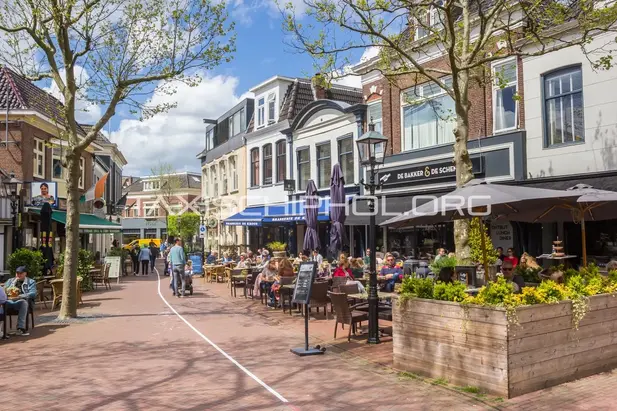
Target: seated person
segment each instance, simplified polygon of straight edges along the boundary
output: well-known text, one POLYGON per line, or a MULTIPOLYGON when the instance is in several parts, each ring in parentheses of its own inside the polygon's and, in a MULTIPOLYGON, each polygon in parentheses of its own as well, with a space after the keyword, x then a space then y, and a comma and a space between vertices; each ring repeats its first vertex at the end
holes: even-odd
POLYGON ((247 260, 246 256, 243 252, 240 256, 240 259, 236 266, 236 268, 249 268, 249 264, 247 260))
POLYGON ((394 286, 397 281, 403 277, 403 273, 402 268, 396 265, 394 256, 389 253, 385 255, 386 264, 381 268, 380 275, 385 276, 386 280, 385 291, 387 292, 391 292, 394 290, 394 286))
POLYGON ((226 264, 234 262, 232 258, 230 256, 228 252, 224 252, 223 255, 223 264, 226 264))
POLYGON ((330 277, 331 275, 331 266, 329 262, 325 261, 319 266, 318 267, 318 274, 317 272, 318 277, 330 277))
POLYGON ((435 258, 435 262, 437 262, 441 259, 447 256, 446 251, 444 248, 440 248, 437 250, 437 254, 435 258))
POLYGON ((537 263, 536 259, 528 254, 527 252, 524 252, 521 256, 519 263, 523 268, 528 269, 537 269, 541 268, 537 263))
MULTIPOLYGON (((4 288, 0 287, 0 314, 3 314, 2 309, 3 305, 7 300, 7 296, 4 290, 4 288)), ((2 322, 0 322, 0 338, 2 338, 4 337, 3 332, 2 322)))
POLYGON ((351 270, 354 278, 363 278, 364 276, 364 264, 362 258, 355 258, 351 260, 351 270))
POLYGON ((7 307, 8 312, 18 312, 17 336, 26 336, 30 334, 26 330, 26 322, 28 313, 29 301, 34 301, 36 294, 36 282, 32 279, 27 277, 27 270, 25 266, 21 266, 16 269, 16 276, 7 280, 4 287, 8 296, 7 307))
POLYGON ((519 263, 519 259, 515 256, 513 248, 508 248, 507 251, 507 255, 508 256, 504 257, 503 263, 504 262, 508 261, 511 262, 513 268, 517 268, 516 267, 519 263))
POLYGON ((206 264, 212 265, 217 263, 217 251, 211 251, 206 260, 206 264))
POLYGON ((252 265, 250 264, 254 264, 255 259, 252 251, 248 251, 246 256, 247 264, 252 265))
POLYGON ((514 268, 512 263, 506 259, 503 263, 501 267, 501 271, 504 277, 508 283, 512 283, 514 287, 514 293, 520 293, 525 284, 523 277, 519 275, 514 275, 514 268))
POLYGON ((254 295, 257 295, 258 291, 263 293, 265 290, 267 282, 272 282, 277 274, 277 263, 273 260, 269 260, 265 266, 262 271, 257 277, 255 281, 254 290, 254 295))
POLYGON ((294 277, 295 275, 292 264, 291 263, 287 258, 282 258, 284 259, 281 259, 278 265, 278 276, 281 277, 294 277))
POLYGON ((332 276, 335 277, 347 277, 352 279, 353 281, 354 277, 348 260, 344 255, 345 254, 341 254, 338 264, 338 265, 334 272, 332 276))

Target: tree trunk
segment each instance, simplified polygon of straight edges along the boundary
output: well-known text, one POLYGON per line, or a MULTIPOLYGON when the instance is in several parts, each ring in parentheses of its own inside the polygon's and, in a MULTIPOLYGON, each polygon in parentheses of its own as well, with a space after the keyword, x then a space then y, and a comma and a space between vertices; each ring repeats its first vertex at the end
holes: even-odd
MULTIPOLYGON (((472 169, 472 165, 467 146, 469 135, 469 114, 470 104, 468 100, 469 74, 467 71, 459 71, 453 81, 455 93, 457 97, 455 100, 456 122, 454 152, 454 161, 456 169, 456 181, 457 187, 461 187, 474 178, 472 169)), ((454 229, 455 245, 457 257, 461 262, 469 262, 470 256, 469 236, 470 224, 470 220, 456 220, 454 223, 454 229)))
POLYGON ((66 245, 64 255, 63 282, 62 303, 58 319, 77 318, 77 280, 78 252, 80 247, 79 238, 79 201, 80 195, 78 185, 81 173, 79 161, 81 155, 71 151, 67 156, 67 170, 68 174, 67 185, 67 203, 66 226, 66 245))

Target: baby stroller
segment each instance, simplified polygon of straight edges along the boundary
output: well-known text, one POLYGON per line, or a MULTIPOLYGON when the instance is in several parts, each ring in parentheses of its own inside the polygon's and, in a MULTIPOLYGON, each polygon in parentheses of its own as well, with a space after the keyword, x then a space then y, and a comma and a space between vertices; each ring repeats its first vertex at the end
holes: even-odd
MULTIPOLYGON (((192 297, 193 293, 192 272, 191 270, 190 274, 186 274, 186 270, 185 272, 185 293, 188 292, 192 297)), ((169 270, 170 280, 170 288, 173 292, 173 281, 174 277, 173 274, 173 270, 170 265, 168 272, 169 270)))

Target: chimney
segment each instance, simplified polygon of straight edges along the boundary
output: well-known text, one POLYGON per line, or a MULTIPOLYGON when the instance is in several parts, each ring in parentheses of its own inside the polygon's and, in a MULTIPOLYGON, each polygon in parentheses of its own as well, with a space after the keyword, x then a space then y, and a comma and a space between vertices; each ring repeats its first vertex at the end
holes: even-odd
POLYGON ((326 80, 324 76, 320 73, 316 73, 312 79, 312 84, 313 92, 315 100, 328 99, 328 91, 326 87, 326 80))

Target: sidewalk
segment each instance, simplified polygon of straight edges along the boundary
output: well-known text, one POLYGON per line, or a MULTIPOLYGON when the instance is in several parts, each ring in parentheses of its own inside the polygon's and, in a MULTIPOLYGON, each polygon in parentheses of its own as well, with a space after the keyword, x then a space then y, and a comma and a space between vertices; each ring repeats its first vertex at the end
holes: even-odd
MULTIPOLYGON (((342 334, 323 356, 300 358, 290 353, 289 348, 303 346, 303 322, 300 316, 267 309, 256 301, 230 297, 227 285, 196 282, 195 296, 183 299, 172 298, 168 285, 169 277, 161 277, 161 294, 194 329, 185 324, 165 303, 158 294, 158 281, 152 277, 128 277, 110 290, 84 294, 84 306, 80 310, 80 318, 67 324, 57 323, 47 310, 38 311, 37 324, 30 337, 16 338, 0 343, 11 388, 3 391, 3 401, 28 409, 61 410, 363 410, 474 410, 499 409, 517 410, 548 409, 573 410, 612 410, 617 394, 611 389, 617 380, 613 374, 605 374, 503 402, 497 402, 428 383, 409 374, 401 375, 387 366, 391 360, 391 342, 371 347, 359 339, 348 344, 342 334), (196 331, 200 332, 272 390, 268 390, 204 340, 196 331), (273 392, 288 401, 283 403, 273 392)), ((332 341, 333 321, 311 320, 309 327, 313 341, 332 341)))

